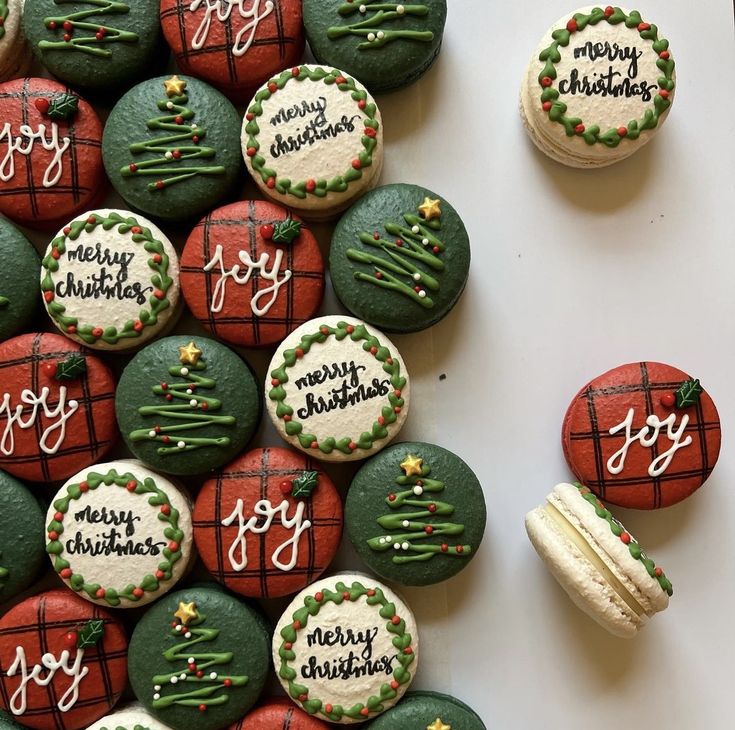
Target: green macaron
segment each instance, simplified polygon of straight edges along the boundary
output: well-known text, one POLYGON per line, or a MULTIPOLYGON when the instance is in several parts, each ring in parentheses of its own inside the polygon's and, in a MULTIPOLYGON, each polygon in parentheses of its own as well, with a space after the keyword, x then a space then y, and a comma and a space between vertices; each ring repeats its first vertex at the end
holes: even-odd
POLYGON ((305 29, 311 50, 319 62, 334 66, 358 78, 373 92, 383 92, 405 86, 415 81, 429 69, 439 54, 447 15, 447 0, 424 0, 418 3, 399 3, 374 0, 303 0, 303 16, 305 29))
POLYGON ((378 717, 371 725, 371 730, 396 730, 400 728, 415 728, 419 730, 476 730, 487 730, 485 725, 478 714, 458 699, 440 693, 425 691, 408 692, 399 704, 378 717))
POLYGON ((256 430, 261 414, 260 390, 248 365, 235 353, 214 340, 178 335, 157 340, 140 351, 129 363, 121 376, 116 395, 116 413, 119 426, 128 447, 138 458, 156 471, 179 475, 189 475, 207 472, 225 464, 241 452, 256 430))
POLYGON ((143 75, 157 56, 162 40, 159 19, 159 0, 114 0, 25 0, 23 21, 25 33, 38 59, 54 76, 72 85, 103 90, 122 85, 143 75))
POLYGON ((442 197, 422 187, 406 184, 391 184, 373 190, 351 207, 338 223, 333 235, 330 256, 330 273, 335 292, 346 308, 359 318, 388 332, 413 332, 425 329, 445 317, 457 302, 466 285, 471 258, 468 234, 461 219, 453 207, 442 197))
POLYGON ((241 118, 226 97, 209 85, 193 78, 174 76, 149 79, 130 89, 114 107, 105 126, 102 149, 105 170, 113 186, 128 204, 154 217, 172 221, 181 221, 198 216, 211 209, 232 191, 240 178, 242 159, 240 144, 241 118))
POLYGON ((4 712, 0 710, 0 730, 23 730, 23 726, 20 725, 13 720, 11 716, 4 712))
POLYGON ((483 537, 486 521, 486 509, 482 487, 469 466, 461 458, 441 447, 423 442, 404 442, 390 446, 364 464, 352 480, 345 506, 345 522, 348 535, 357 552, 370 569, 385 579, 404 585, 427 585, 444 581, 464 569, 477 552, 483 537))
POLYGON ((40 258, 34 247, 19 230, 4 218, 0 217, 0 260, 13 263, 0 267, 0 342, 19 332, 30 323, 40 299, 40 258))

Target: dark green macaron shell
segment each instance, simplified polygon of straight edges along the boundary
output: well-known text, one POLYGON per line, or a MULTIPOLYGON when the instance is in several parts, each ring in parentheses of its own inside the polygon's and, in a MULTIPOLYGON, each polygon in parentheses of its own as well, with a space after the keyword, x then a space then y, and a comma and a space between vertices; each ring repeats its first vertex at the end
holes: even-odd
POLYGON ((116 411, 118 423, 126 443, 135 456, 158 472, 179 475, 203 474, 227 463, 245 447, 257 428, 261 413, 261 392, 249 367, 235 352, 215 341, 202 337, 180 336, 162 338, 147 346, 132 359, 123 372, 116 394, 116 411))
POLYGON ((13 719, 10 715, 0 710, 0 730, 23 730, 23 726, 20 725, 16 722, 13 719))
POLYGON ((25 0, 23 20, 24 30, 36 56, 47 69, 58 78, 72 85, 103 90, 122 85, 143 75, 157 55, 162 42, 159 18, 159 0, 125 0, 121 1, 95 0, 64 1, 60 0, 25 0))
POLYGON ((22 483, 4 472, 0 471, 0 605, 30 585, 47 562, 45 547, 45 514, 34 495, 30 493, 22 483))
POLYGON ((257 700, 267 679, 270 662, 270 637, 262 617, 243 602, 217 588, 193 587, 167 594, 148 610, 135 627, 128 650, 128 669, 130 681, 138 699, 148 711, 173 730, 212 730, 226 727, 240 719, 257 700), (187 661, 194 658, 193 668, 187 661))
POLYGON ((450 696, 434 692, 416 691, 407 693, 400 703, 375 719, 370 726, 371 730, 396 730, 407 728, 441 730, 443 725, 455 730, 486 730, 486 726, 477 713, 462 702, 450 696))
POLYGON ((356 77, 373 93, 383 92, 406 86, 419 78, 434 62, 440 51, 447 13, 447 0, 425 0, 421 2, 387 3, 380 0, 303 0, 303 18, 308 41, 315 58, 321 63, 328 64, 356 77))
POLYGON ((404 442, 390 446, 364 464, 352 481, 345 504, 345 522, 348 535, 356 550, 369 568, 383 578, 404 585, 428 585, 444 581, 464 569, 477 552, 483 537, 486 523, 486 508, 482 488, 476 476, 463 460, 442 447, 420 442, 404 442))
POLYGON ((359 318, 388 332, 415 332, 429 327, 447 315, 461 296, 468 278, 471 254, 468 234, 461 219, 453 207, 438 195, 422 187, 406 184, 392 184, 375 189, 364 196, 343 215, 333 234, 330 256, 330 273, 335 292, 346 308, 359 318), (432 205, 425 208, 427 199, 432 205))
POLYGON ((105 169, 114 188, 131 206, 154 217, 172 221, 185 221, 208 211, 229 194, 240 179, 242 160, 240 137, 241 118, 227 98, 208 84, 189 77, 162 76, 142 82, 127 92, 114 107, 105 125, 102 150, 105 169), (175 84, 179 81, 186 84, 176 89, 175 84))
POLYGON ((32 245, 20 231, 4 218, 0 217, 0 260, 4 263, 0 268, 0 341, 7 339, 22 330, 31 320, 40 301, 40 275, 41 267, 39 255, 32 245))

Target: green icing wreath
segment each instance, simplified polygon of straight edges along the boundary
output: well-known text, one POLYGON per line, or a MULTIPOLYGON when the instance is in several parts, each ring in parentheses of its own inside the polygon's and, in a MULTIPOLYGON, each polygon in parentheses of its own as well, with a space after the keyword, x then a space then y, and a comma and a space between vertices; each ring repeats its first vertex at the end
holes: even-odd
POLYGON ((4 26, 8 16, 9 12, 7 0, 0 0, 0 41, 5 34, 4 26))

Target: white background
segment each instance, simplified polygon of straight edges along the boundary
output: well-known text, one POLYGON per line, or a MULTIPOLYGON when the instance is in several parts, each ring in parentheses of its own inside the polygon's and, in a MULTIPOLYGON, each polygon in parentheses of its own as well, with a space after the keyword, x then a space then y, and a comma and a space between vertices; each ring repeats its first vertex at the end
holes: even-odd
MULTIPOLYGON (((473 248, 471 278, 463 299, 444 321, 428 332, 395 338, 413 379, 411 414, 400 438, 438 442, 464 458, 484 483, 489 517, 485 541, 472 563, 457 578, 438 586, 403 591, 418 618, 421 638, 421 664, 414 687, 449 692, 473 706, 491 730, 663 728, 670 730, 716 730, 733 727, 731 702, 735 654, 732 608, 735 597, 735 465, 730 427, 735 421, 732 374, 735 352, 735 238, 732 225, 735 112, 733 10, 729 0, 648 0, 637 9, 669 39, 678 74, 675 104, 657 138, 628 160, 598 172, 567 169, 542 156, 527 138, 518 114, 518 91, 528 60, 548 26, 574 8, 563 0, 451 0, 443 51, 433 70, 408 90, 378 98, 385 124, 386 161, 381 182, 411 182, 430 188, 453 203, 467 224, 473 248), (562 456, 559 433, 569 400, 586 381, 618 364, 644 359, 667 361, 701 379, 719 407, 723 423, 723 456, 708 484, 684 503, 658 512, 615 511, 672 579, 675 592, 668 611, 659 615, 632 642, 611 637, 575 608, 546 571, 527 540, 522 519, 557 483, 571 478, 562 456)), ((356 568, 361 565, 346 543, 334 568, 356 568)), ((270 354, 246 352, 262 379, 270 354)), ((279 442, 269 423, 265 424, 253 445, 279 442)), ((345 489, 352 469, 328 468, 345 489)), ((317 227, 325 254, 331 230, 327 225, 317 227)), ((187 317, 176 331, 202 333, 187 317)), ((341 311, 330 294, 321 313, 341 311)), ((265 607, 274 620, 286 601, 265 607)), ((31 234, 40 248, 49 238, 31 234)), ((249 181, 243 196, 257 195, 249 181)))

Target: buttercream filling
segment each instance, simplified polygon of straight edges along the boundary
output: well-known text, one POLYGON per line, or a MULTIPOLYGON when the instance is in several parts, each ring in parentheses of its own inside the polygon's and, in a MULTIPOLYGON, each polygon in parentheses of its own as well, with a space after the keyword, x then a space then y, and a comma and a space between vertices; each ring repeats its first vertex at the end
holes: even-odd
POLYGON ((619 596, 642 621, 647 621, 646 611, 606 564, 594 549, 590 545, 584 536, 570 520, 557 508, 548 501, 544 508, 546 512, 567 538, 570 539, 619 596))

